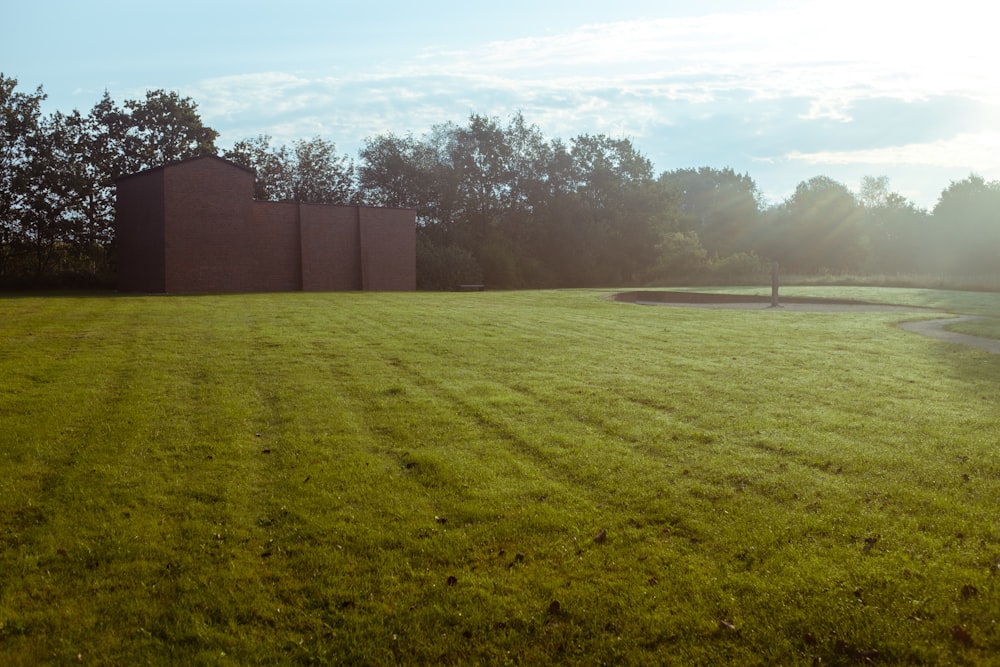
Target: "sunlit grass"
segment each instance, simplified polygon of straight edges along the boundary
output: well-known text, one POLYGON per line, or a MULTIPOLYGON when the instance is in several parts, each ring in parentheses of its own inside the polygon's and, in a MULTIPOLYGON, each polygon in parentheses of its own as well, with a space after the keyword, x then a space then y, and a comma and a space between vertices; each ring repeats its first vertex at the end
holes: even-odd
POLYGON ((976 336, 996 339, 1000 339, 1000 318, 994 317, 966 321, 957 323, 948 327, 951 330, 976 336))
MULTIPOLYGON (((1000 292, 970 291, 957 291, 933 289, 813 285, 781 285, 779 289, 779 299, 784 296, 848 300, 936 309, 957 314, 971 314, 989 317, 1000 317, 1000 292)), ((683 288, 689 291, 701 291, 743 294, 753 294, 769 298, 772 290, 768 287, 683 288)))
MULTIPOLYGON (((0 301, 0 650, 2 663, 87 663, 304 662, 382 664, 395 662, 769 664, 855 661, 988 663, 1000 648, 1000 540, 995 515, 1000 499, 998 358, 893 328, 907 313, 811 313, 650 308, 607 302, 598 291, 462 294, 307 294, 147 298, 11 298, 0 301)), ((867 290, 848 297, 987 314, 1000 312, 995 294, 867 290)))

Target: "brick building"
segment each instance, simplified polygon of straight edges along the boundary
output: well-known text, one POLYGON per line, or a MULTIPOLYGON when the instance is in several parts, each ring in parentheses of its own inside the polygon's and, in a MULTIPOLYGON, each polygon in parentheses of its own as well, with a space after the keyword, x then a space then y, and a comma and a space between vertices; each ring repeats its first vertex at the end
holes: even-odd
POLYGON ((119 291, 163 293, 376 290, 415 290, 416 281, 416 226, 414 210, 254 201, 253 195, 255 172, 215 156, 201 156, 140 172, 117 180, 116 231, 119 291))

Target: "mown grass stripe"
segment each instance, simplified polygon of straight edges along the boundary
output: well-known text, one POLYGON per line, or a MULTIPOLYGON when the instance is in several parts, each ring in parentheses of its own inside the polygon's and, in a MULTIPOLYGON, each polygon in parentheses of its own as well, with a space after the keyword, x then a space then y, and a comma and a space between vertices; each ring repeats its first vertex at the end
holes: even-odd
MULTIPOLYGON (((223 655, 237 662, 654 663, 691 664, 837 662, 875 653, 884 662, 987 662, 1000 647, 996 626, 1000 534, 996 526, 1000 409, 994 400, 1000 359, 896 330, 897 314, 775 313, 639 307, 605 301, 601 291, 454 294, 312 294, 175 297, 12 298, 0 301, 0 651, 5 662, 213 662, 223 655)), ((882 290, 864 296, 996 314, 996 296, 882 290)))

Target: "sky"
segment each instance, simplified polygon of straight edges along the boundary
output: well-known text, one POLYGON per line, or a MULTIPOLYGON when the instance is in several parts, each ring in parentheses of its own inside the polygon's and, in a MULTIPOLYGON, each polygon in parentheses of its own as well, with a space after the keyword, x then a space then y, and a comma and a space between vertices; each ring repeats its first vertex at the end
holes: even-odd
POLYGON ((484 4, 464 1, 213 0, 142 3, 113 0, 40 0, 7 3, 0 10, 6 28, 0 41, 0 71, 26 92, 43 86, 46 112, 89 111, 107 90, 118 103, 160 88, 195 100, 204 123, 218 131, 220 148, 265 133, 278 145, 320 136, 354 159, 366 138, 388 132, 419 137, 445 121, 464 124, 473 112, 505 120, 519 112, 549 138, 567 141, 583 133, 630 139, 659 172, 686 167, 727 167, 752 176, 767 203, 781 202, 801 182, 818 175, 832 177, 856 192, 863 176, 888 176, 890 188, 922 207, 933 208, 943 188, 974 173, 1000 181, 1000 75, 992 42, 993 8, 980 0, 921 2, 889 0, 601 0, 514 0, 484 4))

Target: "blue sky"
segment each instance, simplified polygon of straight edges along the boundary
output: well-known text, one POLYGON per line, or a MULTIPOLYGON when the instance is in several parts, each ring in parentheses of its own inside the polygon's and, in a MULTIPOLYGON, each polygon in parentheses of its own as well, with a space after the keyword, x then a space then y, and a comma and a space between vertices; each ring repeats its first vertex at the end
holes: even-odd
POLYGON ((246 137, 269 133, 279 143, 320 136, 355 158, 364 138, 382 132, 422 134, 443 121, 464 122, 472 112, 504 118, 519 111, 549 137, 567 140, 584 133, 626 137, 661 170, 695 166, 730 167, 753 176, 767 201, 779 202, 810 176, 827 175, 856 190, 863 175, 889 176, 891 189, 931 208, 944 187, 973 173, 1000 180, 1000 74, 995 65, 992 9, 978 0, 920 3, 889 0, 739 1, 735 0, 667 1, 618 0, 561 2, 507 0, 503 5, 462 2, 219 1, 143 3, 102 0, 11 2, 1 11, 7 28, 0 43, 0 70, 27 91, 41 85, 49 96, 46 111, 89 110, 107 89, 116 101, 142 97, 147 89, 164 88, 195 99, 205 123, 219 131, 222 148, 246 137))

